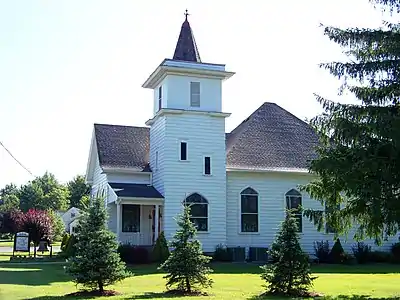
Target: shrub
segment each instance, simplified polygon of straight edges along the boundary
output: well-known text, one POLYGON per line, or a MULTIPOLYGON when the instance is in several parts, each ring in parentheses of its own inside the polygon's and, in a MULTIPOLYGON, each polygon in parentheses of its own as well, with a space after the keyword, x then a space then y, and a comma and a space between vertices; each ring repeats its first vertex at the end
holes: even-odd
POLYGON ((370 256, 370 262, 377 263, 388 263, 392 262, 392 256, 390 252, 380 251, 371 251, 370 256))
POLYGON ((169 256, 169 251, 166 239, 164 233, 165 232, 161 232, 157 239, 152 252, 152 261, 160 263, 163 263, 169 256))
POLYGON ((117 250, 122 260, 123 261, 128 264, 146 264, 150 262, 149 255, 149 250, 143 247, 132 245, 128 243, 126 244, 121 244, 119 245, 117 250))
POLYGON ((65 251, 65 249, 68 244, 68 243, 70 236, 68 233, 65 233, 62 239, 60 250, 61 248, 61 251, 65 251))
POLYGON ((76 248, 75 250, 76 238, 73 234, 69 237, 67 245, 65 247, 65 251, 63 252, 63 256, 67 258, 75 256, 76 248))
POLYGON ((311 276, 310 265, 308 261, 309 257, 301 248, 300 243, 300 238, 298 232, 297 222, 290 210, 287 215, 269 251, 269 253, 274 263, 267 265, 261 267, 263 271, 261 277, 266 283, 267 291, 271 294, 278 294, 294 296, 302 296, 306 294, 308 290, 312 285, 312 282, 315 278, 311 276))
POLYGON ((346 255, 342 246, 339 237, 335 242, 335 243, 331 250, 329 254, 329 261, 334 264, 341 264, 345 262, 347 260, 346 255))
POLYGON ((217 244, 215 251, 213 255, 213 259, 214 261, 227 262, 231 262, 233 259, 231 250, 230 252, 227 247, 221 244, 219 244, 218 246, 217 244))
POLYGON ((329 263, 329 254, 330 250, 329 243, 328 241, 317 241, 315 242, 314 243, 314 247, 315 255, 318 259, 320 263, 329 263))
POLYGON ((391 248, 391 252, 393 257, 393 262, 400 263, 400 242, 396 242, 398 243, 394 243, 391 248))
POLYGON ((362 242, 358 242, 357 244, 353 245, 352 250, 354 256, 359 264, 363 264, 369 262, 371 258, 371 247, 368 245, 362 242))

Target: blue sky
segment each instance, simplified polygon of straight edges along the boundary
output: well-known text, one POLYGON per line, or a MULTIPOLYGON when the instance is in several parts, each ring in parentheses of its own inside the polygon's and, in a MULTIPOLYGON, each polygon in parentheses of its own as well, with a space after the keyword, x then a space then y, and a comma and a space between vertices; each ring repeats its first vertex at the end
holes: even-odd
MULTIPOLYGON (((341 49, 324 37, 320 23, 344 27, 352 26, 373 27, 382 25, 382 11, 374 10, 367 0, 343 0, 233 1, 189 0, 159 1, 108 0, 10 1, 0 0, 0 139, 13 154, 36 175, 41 175, 47 170, 53 173, 64 183, 77 174, 83 174, 86 169, 93 123, 104 123, 143 126, 152 113, 152 92, 141 88, 141 84, 163 59, 172 57, 185 9, 191 14, 189 18, 203 62, 222 63, 237 74, 223 85, 223 110, 233 114, 227 121, 227 130, 230 131, 265 101, 274 102, 303 119, 312 117, 321 111, 313 95, 317 93, 329 98, 342 101, 352 101, 351 96, 337 97, 339 82, 325 71, 318 68, 317 63, 342 59, 341 49)), ((0 147, 0 187, 10 182, 21 184, 33 178, 0 147)))

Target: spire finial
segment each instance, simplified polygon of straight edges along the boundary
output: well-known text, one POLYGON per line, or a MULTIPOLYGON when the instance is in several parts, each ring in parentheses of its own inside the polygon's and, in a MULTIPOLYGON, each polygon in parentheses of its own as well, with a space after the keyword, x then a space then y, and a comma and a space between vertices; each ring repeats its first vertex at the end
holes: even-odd
POLYGON ((185 19, 187 22, 188 16, 191 14, 188 13, 188 9, 186 9, 184 15, 185 15, 185 19))

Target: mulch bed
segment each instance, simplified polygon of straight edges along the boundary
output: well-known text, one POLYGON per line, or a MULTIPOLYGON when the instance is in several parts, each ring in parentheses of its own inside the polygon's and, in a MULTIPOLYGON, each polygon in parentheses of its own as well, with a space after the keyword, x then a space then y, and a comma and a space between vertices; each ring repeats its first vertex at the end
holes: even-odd
POLYGON ((112 296, 120 295, 122 294, 118 292, 113 290, 105 290, 102 292, 101 292, 97 290, 93 291, 80 291, 68 294, 65 296, 78 297, 82 297, 87 296, 91 297, 96 296, 107 296, 105 297, 112 296))

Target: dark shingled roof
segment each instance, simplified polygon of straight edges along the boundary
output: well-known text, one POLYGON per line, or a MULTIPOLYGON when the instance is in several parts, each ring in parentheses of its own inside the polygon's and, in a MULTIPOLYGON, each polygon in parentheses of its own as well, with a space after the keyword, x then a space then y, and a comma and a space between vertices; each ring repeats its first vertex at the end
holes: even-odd
POLYGON ((178 40, 173 57, 174 60, 178 60, 196 62, 201 62, 200 56, 195 40, 192 30, 186 16, 185 22, 183 22, 178 40))
MULTIPOLYGON (((318 143, 318 137, 312 128, 306 123, 274 103, 265 103, 230 133, 226 133, 227 167, 232 168, 261 169, 308 169, 310 159, 316 158, 315 147, 318 143)), ((151 172, 149 164, 149 127, 137 127, 95 124, 95 133, 101 167, 128 168, 136 167, 145 172, 151 172)))
POLYGON ((99 124, 95 124, 94 127, 100 164, 102 167, 125 168, 138 168, 145 172, 151 172, 149 165, 149 127, 139 127, 99 124))
POLYGON ((315 147, 318 145, 318 138, 314 130, 306 123, 274 103, 265 103, 260 107, 237 127, 227 136, 227 167, 235 168, 258 169, 304 169, 308 168, 310 160, 316 157, 315 147))
POLYGON ((125 197, 148 198, 161 198, 162 200, 163 196, 152 186, 150 186, 146 184, 141 184, 119 183, 109 183, 109 184, 113 190, 114 189, 117 196, 121 197, 125 197))

